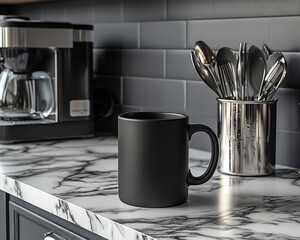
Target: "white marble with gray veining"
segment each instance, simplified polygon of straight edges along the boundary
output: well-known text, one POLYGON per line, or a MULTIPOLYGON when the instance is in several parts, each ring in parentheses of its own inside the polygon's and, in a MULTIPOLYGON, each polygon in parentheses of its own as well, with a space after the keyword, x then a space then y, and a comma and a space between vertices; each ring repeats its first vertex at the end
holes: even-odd
MULTIPOLYGON (((144 239, 180 239, 184 240, 205 239, 300 239, 300 176, 298 170, 277 166, 276 175, 268 177, 234 177, 220 174, 216 172, 213 178, 204 185, 190 187, 188 203, 175 207, 152 209, 129 206, 121 202, 118 197, 117 174, 117 139, 112 137, 99 138, 6 145, 0 145, 0 189, 32 204, 108 239, 119 240, 144 239)), ((209 154, 205 152, 190 149, 190 153, 192 173, 196 174, 202 172, 208 164, 209 154)))

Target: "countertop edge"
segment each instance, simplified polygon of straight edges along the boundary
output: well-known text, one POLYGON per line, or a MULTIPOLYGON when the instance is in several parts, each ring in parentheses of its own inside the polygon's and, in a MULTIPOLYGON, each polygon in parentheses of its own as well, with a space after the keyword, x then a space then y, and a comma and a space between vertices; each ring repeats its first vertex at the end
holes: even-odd
POLYGON ((0 174, 0 190, 1 190, 30 204, 74 224, 94 233, 104 238, 111 240, 125 240, 132 239, 155 240, 156 239, 114 221, 85 209, 67 201, 61 199, 53 195, 11 178, 4 175, 0 174))

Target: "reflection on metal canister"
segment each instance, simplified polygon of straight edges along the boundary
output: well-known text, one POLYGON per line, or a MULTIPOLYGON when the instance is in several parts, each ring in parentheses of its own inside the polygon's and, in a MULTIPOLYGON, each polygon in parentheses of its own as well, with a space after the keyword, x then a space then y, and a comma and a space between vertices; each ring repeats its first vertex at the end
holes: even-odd
POLYGON ((273 173, 275 165, 276 139, 276 111, 277 101, 242 101, 234 100, 218 99, 218 134, 220 145, 220 156, 218 170, 223 173, 234 175, 249 176, 258 176, 269 175, 273 173))

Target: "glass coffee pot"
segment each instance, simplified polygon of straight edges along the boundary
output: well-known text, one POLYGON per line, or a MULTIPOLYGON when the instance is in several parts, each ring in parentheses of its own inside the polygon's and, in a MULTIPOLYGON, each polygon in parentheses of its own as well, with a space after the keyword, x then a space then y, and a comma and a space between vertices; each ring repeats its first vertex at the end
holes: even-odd
POLYGON ((38 71, 40 64, 45 54, 41 49, 7 49, 1 49, 0 55, 1 59, 0 89, 0 119, 7 120, 38 119, 43 119, 48 117, 54 108, 55 105, 54 94, 51 77, 45 71, 38 71))
POLYGON ((45 72, 41 71, 37 71, 30 73, 15 73, 11 70, 5 68, 0 75, 0 118, 5 119, 22 119, 26 118, 37 119, 43 119, 48 117, 52 111, 54 107, 54 97, 52 84, 50 76, 45 72))

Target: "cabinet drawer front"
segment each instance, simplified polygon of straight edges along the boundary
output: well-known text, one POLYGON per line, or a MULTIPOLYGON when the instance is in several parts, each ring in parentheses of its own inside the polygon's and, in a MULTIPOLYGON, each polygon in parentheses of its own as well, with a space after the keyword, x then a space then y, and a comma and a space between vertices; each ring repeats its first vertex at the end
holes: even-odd
POLYGON ((7 194, 0 190, 0 240, 8 240, 8 206, 7 208, 8 203, 8 199, 7 194))
MULTIPOLYGON (((10 227, 10 240, 42 240, 47 238, 45 234, 53 232, 53 236, 57 236, 62 239, 71 240, 87 240, 81 237, 66 229, 38 215, 25 208, 22 207, 10 201, 9 205, 10 227)), ((51 239, 51 233, 47 239, 51 239)))

